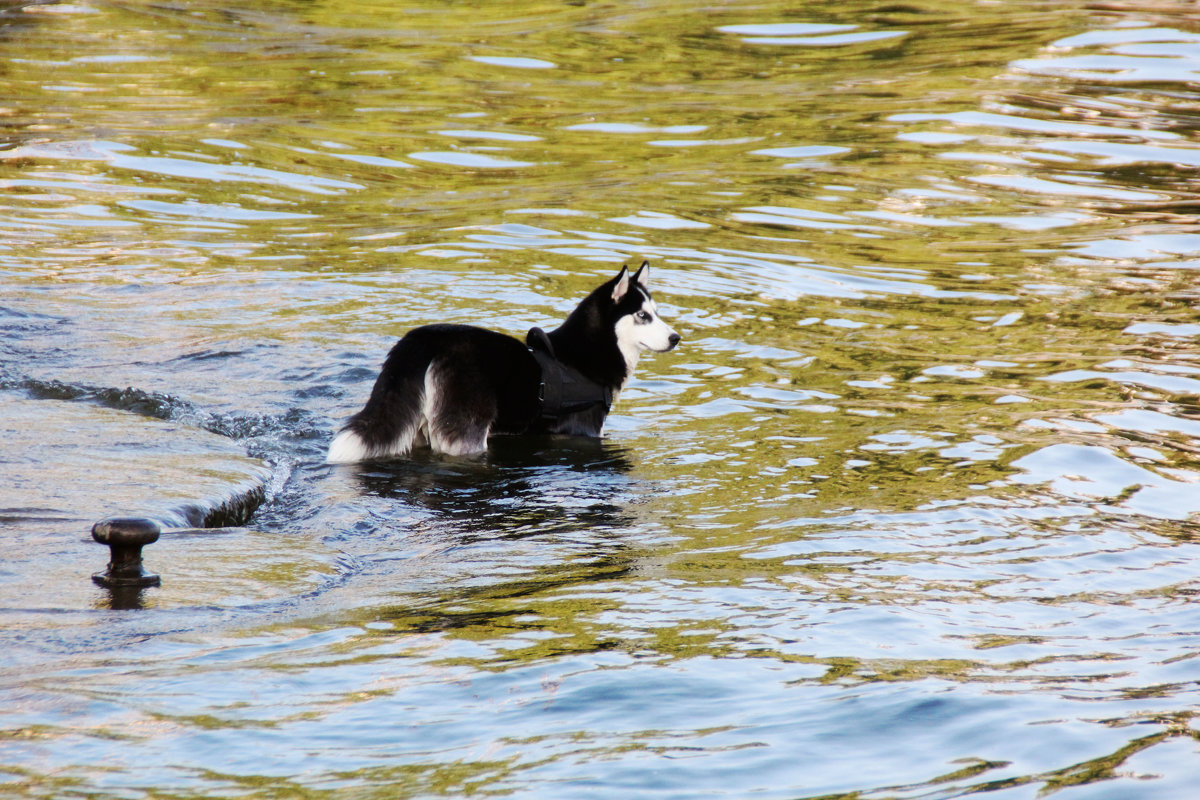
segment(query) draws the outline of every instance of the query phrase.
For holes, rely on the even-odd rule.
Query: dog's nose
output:
[[[669,345],[668,349],[672,349],[681,341],[681,337],[678,333],[672,332],[668,338]]]

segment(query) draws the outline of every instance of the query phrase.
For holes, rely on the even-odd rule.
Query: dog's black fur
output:
[[[410,330],[390,351],[365,407],[347,421],[330,450],[329,461],[355,461],[404,455],[413,447],[426,443],[443,452],[461,454],[481,451],[489,434],[563,434],[599,437],[613,398],[629,378],[633,365],[618,341],[617,327],[622,318],[639,318],[638,324],[663,324],[655,318],[643,323],[640,317],[653,317],[653,303],[646,287],[647,263],[631,278],[626,269],[590,293],[558,328],[546,333],[534,327],[524,343],[508,335],[469,325],[433,324]],[[547,387],[554,393],[570,395],[571,402],[547,400]],[[674,347],[680,337],[668,329],[664,349]]]

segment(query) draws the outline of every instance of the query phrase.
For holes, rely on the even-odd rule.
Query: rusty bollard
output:
[[[109,588],[159,586],[161,581],[159,576],[145,571],[142,562],[141,548],[158,540],[161,532],[159,526],[150,520],[142,518],[111,518],[95,523],[92,528],[93,540],[110,547],[111,558],[106,571],[94,574],[92,579],[100,585]]]

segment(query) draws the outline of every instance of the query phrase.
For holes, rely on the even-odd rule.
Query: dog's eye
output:
[[[644,323],[651,321],[651,316],[647,311],[642,310],[637,312],[636,317],[637,320]]]

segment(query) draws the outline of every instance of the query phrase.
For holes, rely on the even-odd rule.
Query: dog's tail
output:
[[[394,346],[386,359],[366,406],[350,418],[332,441],[326,461],[330,463],[349,463],[405,455],[418,443],[427,424],[425,410],[425,393],[426,375],[432,359],[429,351],[406,336]]]

